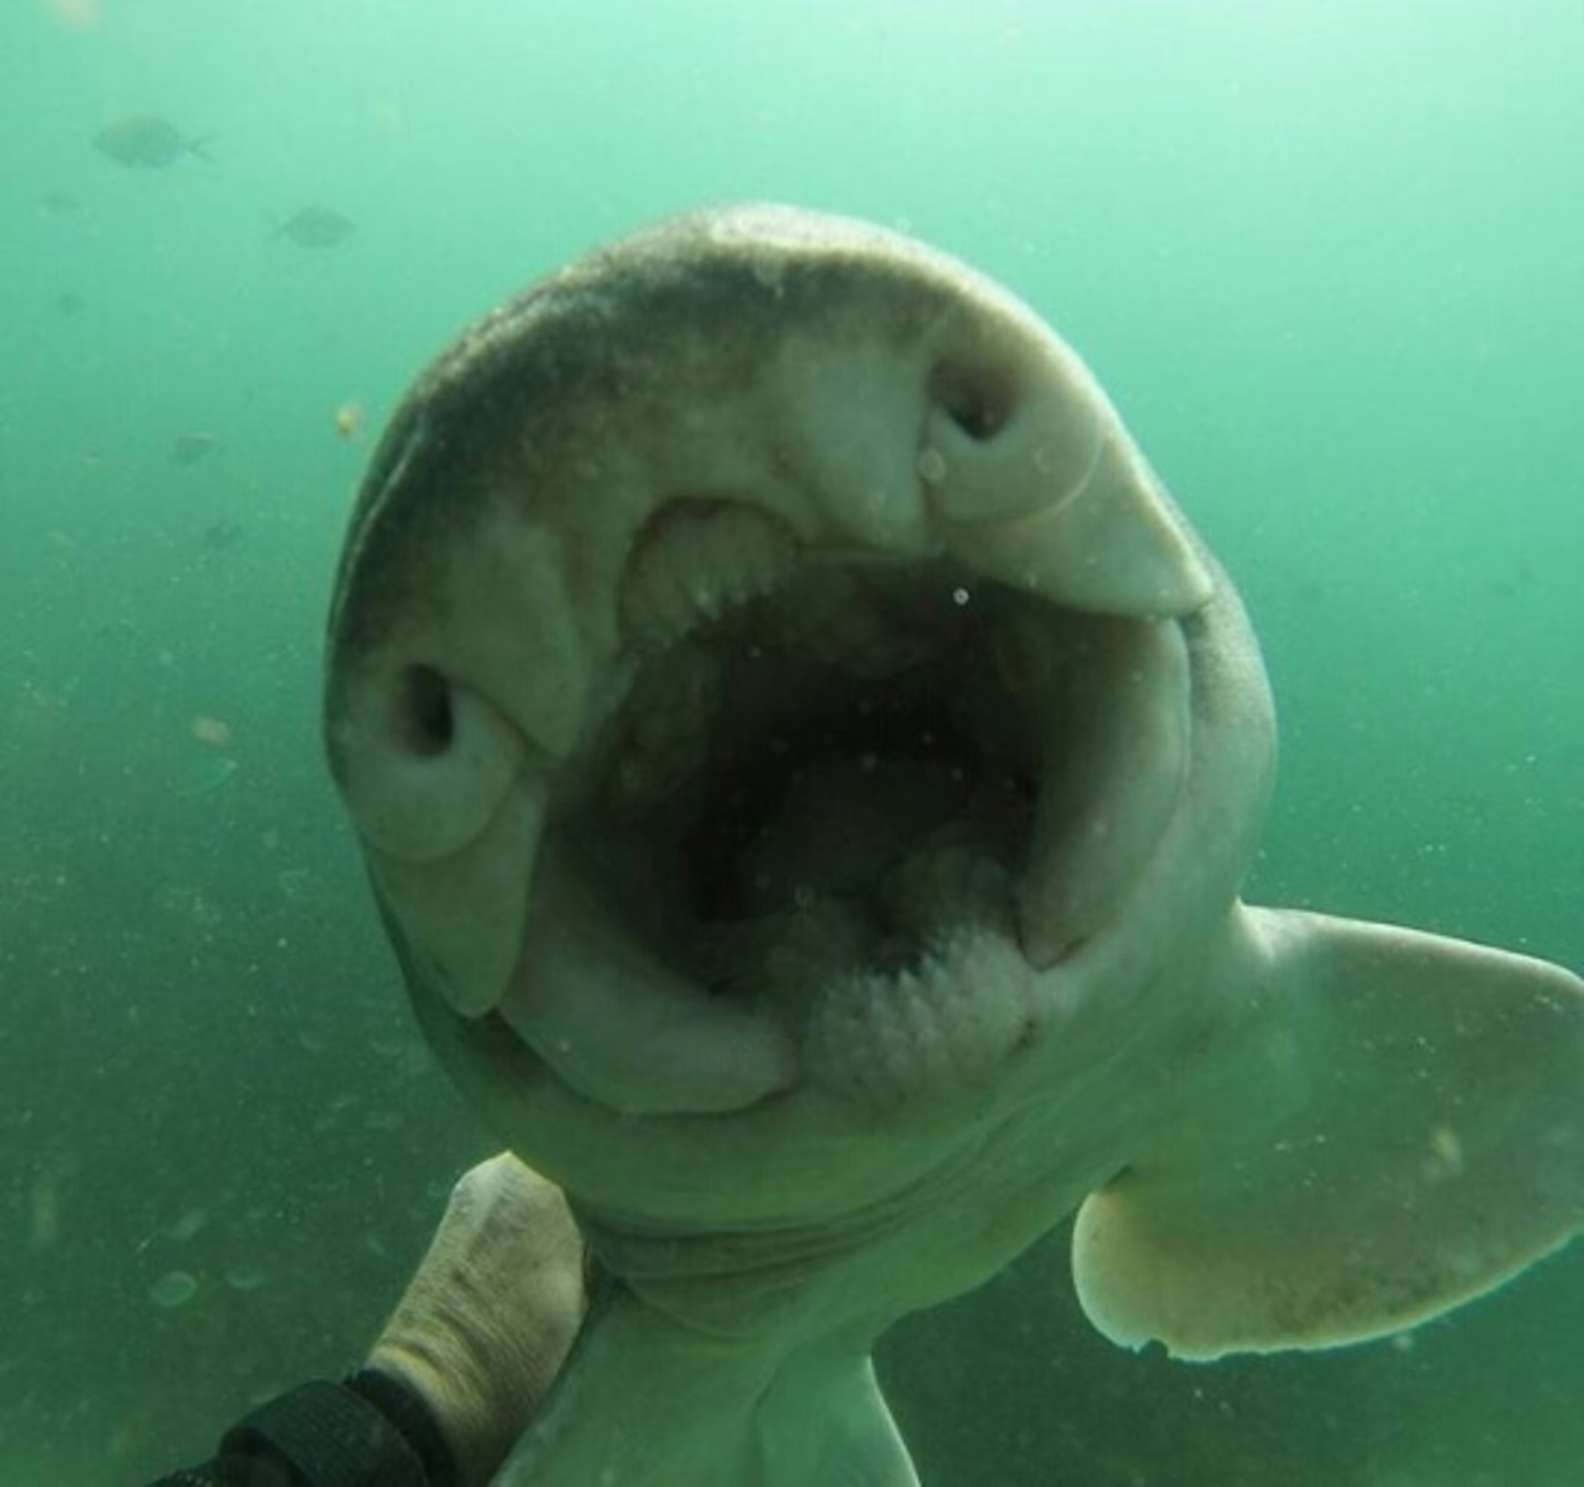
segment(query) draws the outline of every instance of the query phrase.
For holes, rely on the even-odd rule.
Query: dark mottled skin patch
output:
[[[845,341],[906,345],[961,296],[962,270],[886,234],[854,232],[850,237],[762,236],[717,231],[735,213],[684,218],[595,253],[546,278],[477,321],[421,376],[391,421],[362,484],[337,580],[336,640],[351,652],[430,587],[419,573],[425,551],[457,537],[501,490],[517,491],[531,514],[580,458],[596,460],[614,419],[627,428],[673,416],[679,400],[704,402],[751,386],[782,340],[794,331],[836,346]],[[795,468],[796,451],[780,449],[779,460]],[[761,215],[773,230],[782,219],[772,212]]]

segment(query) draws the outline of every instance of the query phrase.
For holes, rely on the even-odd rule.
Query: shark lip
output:
[[[946,554],[919,559],[800,543],[776,518],[741,502],[675,503],[635,545],[620,597],[631,680],[568,787],[552,800],[529,905],[524,956],[499,1011],[568,1083],[594,1099],[636,1113],[740,1109],[808,1082],[878,1107],[979,1086],[1038,1033],[1058,983],[1103,939],[1158,845],[1179,800],[1188,758],[1188,670],[1180,626],[1174,620],[1080,612],[982,575]]]

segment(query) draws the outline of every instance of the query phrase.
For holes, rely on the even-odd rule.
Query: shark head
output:
[[[420,1019],[440,1058],[521,1156],[564,1185],[596,1248],[627,1289],[625,1320],[604,1326],[608,1409],[628,1408],[637,1378],[709,1373],[711,1397],[822,1399],[869,1399],[873,1384],[846,1367],[895,1316],[978,1282],[1094,1193],[1080,1221],[1080,1291],[1095,1321],[1123,1343],[1159,1335],[1187,1356],[1367,1336],[1483,1288],[1572,1232],[1572,1121],[1533,1174],[1544,1215],[1462,1268],[1452,1257],[1412,1296],[1398,1282],[1435,1215],[1383,1246],[1380,1285],[1345,1295],[1314,1257],[1271,1246],[1275,1273],[1317,1274],[1310,1300],[1244,1286],[1249,1259],[1224,1260],[1221,1296],[1193,1281],[1242,1203],[1258,1209],[1263,1156],[1317,1108],[1294,1095],[1296,989],[1323,983],[1345,937],[1245,909],[1236,898],[1271,788],[1275,728],[1262,663],[1240,603],[1080,359],[1028,307],[957,261],[876,227],[775,206],[684,216],[582,259],[476,323],[416,381],[376,452],[351,521],[330,622],[325,724],[329,756]],[[1125,1200],[1140,1172],[1238,1173],[1211,1216]],[[755,1477],[707,1431],[644,1481],[696,1483],[703,1458],[731,1460],[722,1481],[820,1481],[815,1458]],[[1473,952],[1476,985],[1505,976],[1574,1012],[1574,978],[1493,952]],[[610,1460],[560,1446],[526,1457],[514,1482],[593,1481]],[[912,1479],[872,1412],[839,1406],[879,1484]],[[755,1337],[751,1364],[663,1342],[656,1313],[691,1337]],[[1383,930],[1357,957],[1413,960],[1426,938]],[[754,1452],[786,1436],[796,1403],[760,1419]],[[1315,1229],[1299,1198],[1283,1221]],[[654,1404],[650,1423],[689,1412]]]
[[[555,277],[477,326],[418,383],[377,454],[352,523],[333,619],[327,717],[329,753],[414,980],[462,1018],[499,1017],[550,1082],[625,1117],[748,1110],[810,1094],[891,1117],[963,1092],[978,1099],[1092,1003],[1137,994],[1143,940],[1163,962],[1181,928],[1232,897],[1267,793],[1272,732],[1259,660],[1237,604],[1082,362],[1025,307],[961,264],[876,228],[777,208],[749,208],[674,221]]]

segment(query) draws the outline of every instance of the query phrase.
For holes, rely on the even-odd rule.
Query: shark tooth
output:
[[[632,814],[661,798],[703,763],[708,755],[709,729],[721,705],[721,658],[712,648],[683,641],[639,671],[622,713],[623,732],[605,788],[608,806],[617,813]]]
[[[776,590],[796,568],[798,560],[797,540],[779,519],[744,502],[678,502],[667,504],[639,537],[627,565],[621,592],[622,631],[635,645],[648,650],[664,649],[720,615],[726,609]]]

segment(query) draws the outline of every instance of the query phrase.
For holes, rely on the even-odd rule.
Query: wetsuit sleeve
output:
[[[366,1368],[340,1384],[313,1380],[255,1409],[225,1433],[216,1458],[160,1479],[153,1487],[347,1487],[460,1487],[460,1477],[435,1421],[417,1395],[384,1373]]]

